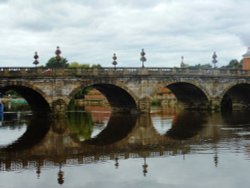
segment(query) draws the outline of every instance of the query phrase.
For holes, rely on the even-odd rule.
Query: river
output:
[[[27,188],[62,187],[82,188],[113,187],[147,188],[152,187],[156,188],[177,187],[194,188],[198,187],[209,188],[213,187],[226,188],[248,188],[250,184],[250,119],[249,112],[227,113],[190,112],[186,111],[178,112],[174,110],[156,110],[149,114],[134,115],[128,114],[113,114],[107,110],[98,108],[87,111],[69,111],[64,118],[57,119],[41,115],[35,116],[25,111],[6,113],[1,116],[0,133],[0,188],[12,188],[23,187]]]

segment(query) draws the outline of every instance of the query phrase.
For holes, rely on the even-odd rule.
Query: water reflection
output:
[[[105,128],[98,134],[93,138],[91,139],[86,140],[84,143],[96,145],[107,145],[112,144],[126,137],[131,131],[135,125],[136,123],[137,117],[136,115],[126,114],[112,114]]]
[[[184,160],[187,154],[193,155],[194,153],[201,154],[208,152],[212,155],[214,165],[218,168],[221,148],[233,147],[249,156],[249,142],[250,138],[249,129],[249,120],[245,114],[230,114],[230,116],[215,114],[192,112],[185,112],[163,116],[155,114],[153,119],[149,114],[136,115],[120,114],[109,114],[104,119],[96,121],[92,114],[83,112],[79,113],[69,113],[67,117],[59,119],[33,117],[23,118],[19,119],[25,124],[25,132],[19,132],[21,133],[14,142],[7,145],[0,150],[0,171],[26,169],[36,169],[34,173],[36,173],[39,179],[43,170],[56,167],[58,170],[55,175],[57,183],[64,184],[67,180],[67,173],[64,169],[72,165],[76,168],[84,164],[100,164],[97,162],[113,161],[113,168],[119,170],[121,165],[125,159],[132,158],[138,158],[142,160],[139,165],[140,171],[144,177],[153,172],[152,163],[152,158],[155,158],[182,155]],[[167,129],[159,133],[159,120],[161,117],[165,120],[161,122],[162,126],[166,124]],[[240,116],[242,118],[237,121]],[[234,129],[238,127],[242,129]],[[230,131],[226,130],[230,127]]]
[[[222,112],[222,116],[224,123],[230,126],[231,125],[248,126],[250,126],[250,117],[249,119],[250,112],[248,111],[231,111],[233,112],[223,113]]]
[[[27,126],[25,125],[20,125],[16,126],[1,126],[0,129],[0,144],[1,142],[0,147],[2,148],[7,146],[8,145],[9,145],[14,142],[20,137],[24,134],[27,128]],[[9,135],[7,138],[6,135]]]
[[[239,117],[239,114],[233,116],[223,116],[223,118],[220,122],[225,122],[227,126],[223,125],[222,127],[207,125],[213,123],[215,117],[217,122],[219,121],[217,117],[204,113],[192,112],[183,112],[172,116],[171,126],[167,125],[168,128],[164,134],[158,132],[150,116],[146,114],[139,115],[117,114],[111,114],[109,118],[108,122],[99,123],[97,124],[93,122],[91,114],[87,113],[70,113],[67,118],[58,119],[40,118],[31,118],[23,122],[25,129],[21,128],[22,135],[12,143],[3,148],[11,150],[27,149],[34,146],[41,141],[47,148],[52,147],[50,142],[56,142],[53,144],[57,147],[52,152],[61,148],[64,150],[71,147],[76,148],[84,147],[90,149],[96,149],[90,145],[105,146],[111,145],[115,146],[128,144],[132,147],[137,147],[141,145],[148,147],[159,144],[166,144],[170,142],[175,142],[175,140],[189,140],[193,138],[198,134],[209,138],[215,142],[219,140],[220,136],[220,130],[224,130],[231,125],[238,125],[235,117]],[[244,129],[248,126],[250,121],[246,117],[246,121],[240,120],[240,125],[243,126],[248,125]],[[12,128],[17,127],[21,125],[17,124]],[[240,114],[242,117],[246,114]],[[63,151],[58,153],[63,153]]]
[[[10,151],[14,151],[27,149],[32,147],[39,143],[45,136],[49,130],[50,124],[50,119],[46,116],[42,116],[44,117],[34,117],[30,118],[24,122],[23,121],[22,127],[25,126],[26,128],[25,132],[13,142],[2,148],[5,150]]]
[[[95,129],[94,128],[94,123],[90,113],[80,112],[76,112],[78,113],[69,113],[68,116],[69,128],[73,138],[77,139],[75,140],[83,141],[91,138]],[[104,127],[106,125],[101,124],[97,129]]]
[[[123,147],[129,145],[132,150],[141,146],[148,148],[154,147],[161,144],[166,145],[171,142],[171,144],[177,140],[189,139],[195,137],[205,127],[208,120],[208,114],[193,112],[184,112],[173,116],[171,127],[163,134],[158,133],[152,120],[150,115],[146,114],[139,115],[117,114],[111,114],[107,123],[97,124],[93,122],[91,114],[87,113],[70,113],[67,118],[58,119],[40,118],[32,118],[28,121],[25,122],[27,127],[24,133],[14,142],[5,147],[5,149],[12,150],[19,150],[32,148],[34,150],[33,146],[40,143],[41,147],[39,149],[43,147],[53,155],[53,152],[59,154],[65,154],[73,148],[77,148],[80,149],[79,153],[89,152],[90,151],[95,153],[96,147],[93,146],[102,146],[107,149],[110,144],[111,148],[118,147]],[[208,135],[210,136],[215,135],[214,131]],[[99,132],[96,134],[96,128]],[[94,131],[96,135],[92,135]]]
[[[17,113],[1,113],[0,129],[0,147],[5,147],[5,146],[10,144],[19,138],[25,132],[27,128],[25,114]]]
[[[183,112],[176,115],[173,120],[172,123],[171,129],[168,130],[166,134],[166,136],[168,136],[175,139],[186,139],[191,138],[197,134],[204,126],[207,122],[208,118],[208,114],[204,112],[193,112],[183,111]]]

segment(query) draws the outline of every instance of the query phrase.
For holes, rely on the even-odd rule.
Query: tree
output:
[[[240,62],[236,59],[232,59],[229,63],[228,65],[224,66],[220,67],[222,68],[233,69],[241,69],[242,67],[242,59]]]
[[[49,68],[67,68],[69,64],[68,65],[68,60],[65,58],[61,58],[59,62],[57,61],[56,57],[51,57],[46,64],[46,67]]]
[[[102,68],[100,64],[94,64],[90,67],[95,68]]]
[[[74,98],[77,99],[83,99],[85,95],[89,93],[89,92],[92,88],[93,87],[89,87],[85,88],[82,88],[79,92],[75,94]]]
[[[187,68],[200,69],[211,69],[212,67],[212,65],[210,64],[196,64],[198,65],[190,66]]]
[[[71,62],[68,67],[71,68],[80,68],[84,69],[93,68],[101,68],[101,65],[99,64],[93,64],[91,67],[90,64],[81,64],[77,62]]]
[[[85,69],[90,68],[90,65],[88,64],[80,64],[77,62],[72,62],[69,64],[69,68],[87,68]]]

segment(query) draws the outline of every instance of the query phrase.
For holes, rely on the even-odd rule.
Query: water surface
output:
[[[35,117],[30,114],[16,113],[4,115],[0,128],[0,188],[33,187],[84,187],[88,188],[107,187],[152,187],[156,188],[167,187],[207,187],[234,188],[239,187],[244,188],[249,187],[250,183],[249,175],[250,171],[250,117],[248,113],[214,114],[202,112],[155,112],[150,115],[144,114],[140,115],[118,114],[103,111],[90,113],[86,112],[69,112],[65,118],[56,119],[43,117]]]

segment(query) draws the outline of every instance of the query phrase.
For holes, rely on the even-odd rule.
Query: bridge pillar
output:
[[[150,113],[151,107],[151,102],[150,98],[146,97],[143,98],[139,100],[139,106],[138,104],[139,110],[140,112],[145,113]]]
[[[210,108],[212,111],[216,111],[217,112],[221,110],[221,99],[218,97],[214,97],[210,99]]]
[[[65,100],[59,99],[52,102],[52,109],[53,115],[58,116],[64,116],[66,111],[67,106],[65,102],[63,101]]]

